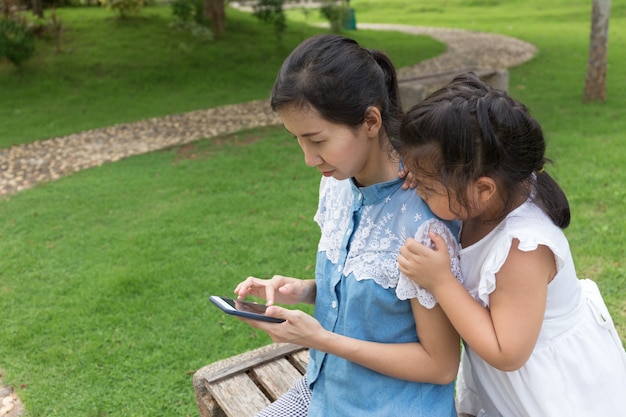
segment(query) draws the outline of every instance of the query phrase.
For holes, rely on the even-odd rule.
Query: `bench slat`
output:
[[[408,78],[398,80],[399,92],[404,111],[407,111],[415,105],[423,100],[430,94],[450,81],[457,75],[472,71],[483,81],[495,88],[506,91],[508,91],[509,85],[509,75],[507,69],[473,68],[461,68],[454,70],[446,71]]]
[[[252,416],[268,406],[270,402],[263,393],[249,377],[244,373],[232,376],[228,379],[211,384],[207,384],[207,389],[212,397],[216,401],[227,416]]]
[[[307,366],[309,359],[309,353],[308,348],[307,350],[303,350],[296,352],[291,355],[291,359],[294,366],[304,375],[306,372]]]
[[[251,351],[222,360],[207,366],[198,371],[198,378],[201,378],[207,382],[212,383],[231,376],[254,368],[255,367],[271,361],[278,357],[290,355],[294,352],[306,349],[300,346],[291,344],[271,344]]]
[[[255,374],[257,383],[262,385],[270,397],[271,402],[275,400],[293,386],[296,382],[302,378],[302,374],[286,359],[282,358],[257,367],[251,372]]]

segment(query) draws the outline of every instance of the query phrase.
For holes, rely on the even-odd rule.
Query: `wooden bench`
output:
[[[308,349],[293,344],[272,344],[207,365],[196,372],[193,377],[194,390],[200,417],[248,417],[253,416],[272,402],[289,389],[305,373],[309,357]]]
[[[455,76],[472,71],[483,81],[493,87],[501,90],[508,91],[509,85],[509,74],[507,69],[487,69],[464,68],[452,71],[447,71],[409,78],[402,79],[398,80],[401,101],[403,105],[404,110],[407,111],[416,104],[424,100],[430,94],[443,86],[452,80]]]
[[[200,417],[252,417],[288,390],[305,373],[309,357],[308,349],[297,345],[275,343],[207,365],[196,372],[193,377],[195,395]],[[475,417],[467,414],[459,414],[459,417]]]

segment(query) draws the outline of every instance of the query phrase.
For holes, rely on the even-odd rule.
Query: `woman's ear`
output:
[[[382,122],[382,116],[380,111],[376,106],[371,106],[366,109],[364,118],[364,122],[366,125],[368,134],[373,136],[377,136],[382,128],[383,123]]]

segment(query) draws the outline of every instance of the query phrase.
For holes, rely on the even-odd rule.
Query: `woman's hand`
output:
[[[316,340],[326,332],[318,321],[311,316],[299,310],[291,310],[276,306],[272,306],[267,309],[265,314],[269,316],[285,319],[283,323],[272,323],[256,320],[238,317],[241,320],[256,328],[264,331],[277,343],[292,343],[311,348],[315,348],[317,345]]]
[[[447,278],[454,278],[450,268],[450,257],[446,243],[442,237],[431,232],[430,237],[436,248],[432,249],[411,238],[407,239],[404,246],[400,250],[400,254],[398,258],[399,269],[405,275],[417,284],[435,294],[435,290],[436,285]]]
[[[234,291],[237,295],[237,299],[242,300],[248,296],[254,296],[265,299],[267,305],[272,305],[276,303],[283,304],[289,304],[306,303],[313,304],[315,301],[315,280],[303,280],[279,275],[275,275],[270,280],[256,278],[251,276],[244,281],[237,285]]]

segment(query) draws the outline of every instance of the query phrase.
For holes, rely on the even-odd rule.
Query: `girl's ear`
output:
[[[475,201],[479,202],[480,204],[484,204],[489,202],[492,197],[496,194],[497,188],[497,184],[492,178],[484,176],[485,177],[479,177],[474,183],[473,189]]]
[[[367,127],[367,133],[373,136],[377,136],[382,128],[382,116],[380,111],[376,106],[371,106],[366,109],[364,118],[364,122]]]

